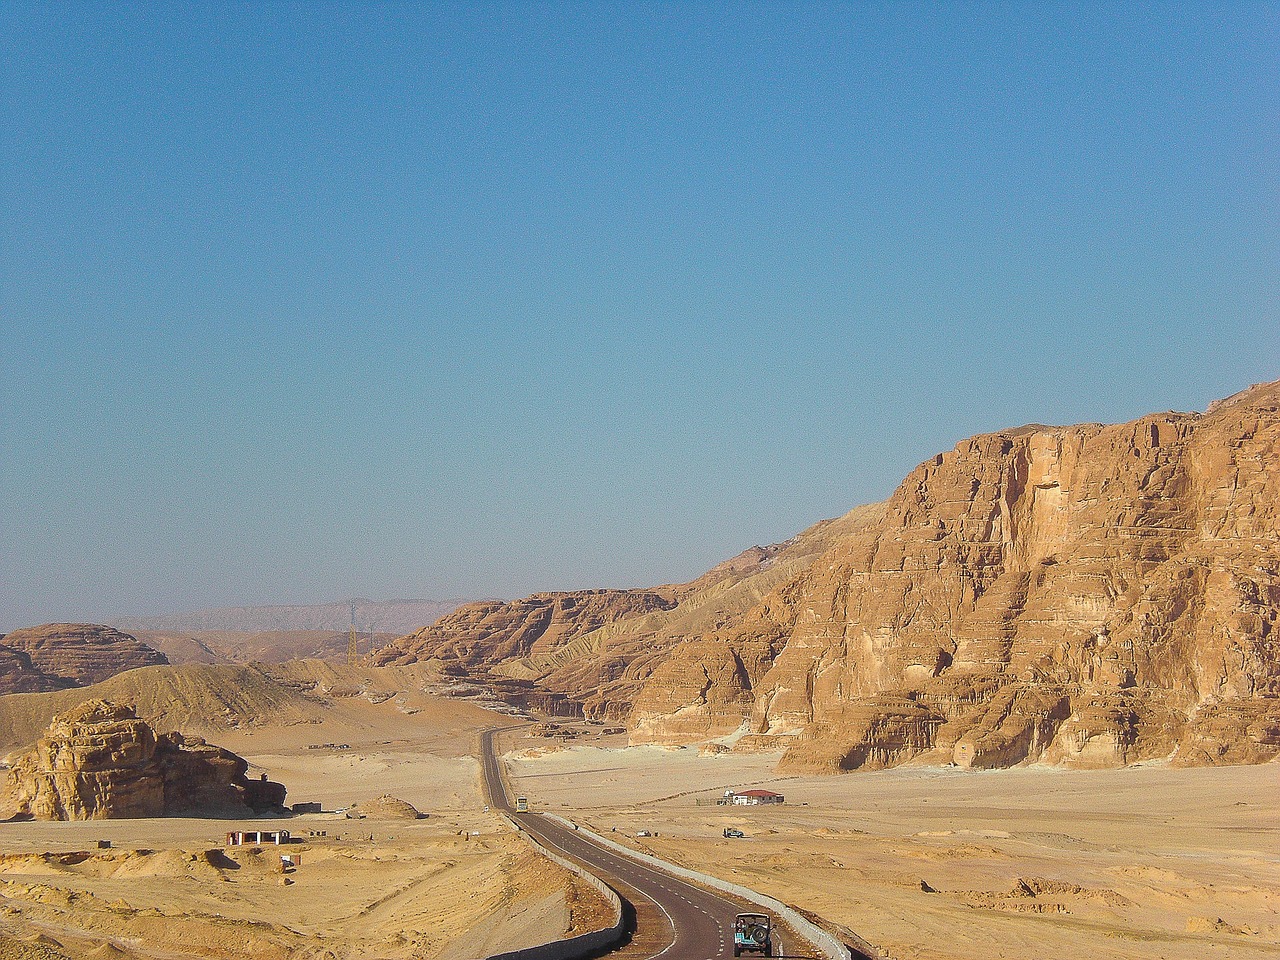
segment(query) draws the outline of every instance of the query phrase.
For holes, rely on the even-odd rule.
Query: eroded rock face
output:
[[[677,739],[704,739],[733,732],[741,725],[743,716],[751,707],[750,681],[746,666],[736,651],[727,644],[714,640],[693,640],[681,645],[679,659],[666,659],[653,671],[636,700],[630,732],[632,743],[662,742]]]
[[[379,651],[378,662],[403,664],[433,659],[443,672],[459,678],[459,690],[476,681],[509,703],[559,716],[583,716],[618,724],[638,712],[637,697],[645,692],[644,715],[656,718],[652,728],[635,736],[661,739],[669,735],[666,712],[681,708],[673,727],[712,735],[741,724],[744,701],[743,670],[753,678],[764,672],[777,650],[748,644],[730,650],[718,646],[720,634],[733,628],[769,592],[795,575],[839,539],[879,518],[883,505],[871,505],[814,526],[783,543],[752,547],[691,582],[630,591],[617,590],[538,595],[512,603],[475,603]],[[710,675],[684,676],[664,669],[671,656],[692,643],[707,651]]]
[[[472,669],[528,656],[553,653],[574,638],[616,620],[674,606],[674,601],[649,590],[591,590],[585,591],[537,594],[515,602],[485,601],[465,605],[457,611],[377,652],[374,659],[377,665],[404,664],[434,659]]]
[[[792,738],[782,766],[794,770],[843,770],[887,765],[917,756],[969,766],[1003,766],[1034,759],[1080,766],[1113,766],[1174,753],[1187,763],[1257,761],[1280,754],[1280,646],[1275,629],[1280,603],[1280,385],[1269,383],[1230,398],[1204,415],[1163,413],[1118,426],[1031,427],[973,438],[916,468],[889,502],[882,523],[840,542],[750,615],[723,642],[730,651],[777,650],[761,677],[748,670],[749,686],[730,684],[732,703],[752,702],[748,723],[757,735]],[[638,701],[635,729],[696,738],[706,733],[703,723],[682,730],[678,718],[708,697],[650,696],[647,689]],[[678,650],[663,670],[673,676],[698,676],[705,653]]]
[[[660,654],[643,641],[603,651],[599,639],[620,622],[643,623],[651,616],[675,609],[678,587],[666,587],[649,590],[598,590],[539,594],[512,602],[487,601],[470,604],[377,652],[375,662],[385,665],[437,660],[445,673],[484,683],[491,692],[515,706],[561,717],[589,716],[605,720],[622,720],[630,712],[631,698]],[[653,631],[644,629],[641,636],[647,639]]]
[[[150,817],[187,812],[246,812],[247,762],[227,750],[174,732],[160,736],[128,706],[93,700],[55,718],[45,734],[31,749],[16,757],[5,774],[4,806],[8,816],[26,816],[47,820],[73,820]],[[273,783],[277,789],[282,803],[284,789]]]
[[[37,692],[98,683],[124,671],[141,667],[167,664],[168,660],[163,655],[130,635],[104,625],[56,623],[18,629],[0,638],[0,657],[12,661],[11,651],[27,659],[34,674],[24,676],[22,669],[6,670],[0,676],[0,692]],[[5,685],[12,687],[26,683],[31,689],[5,689]],[[8,668],[11,664],[0,661],[0,667]]]
[[[15,693],[39,693],[62,689],[72,686],[65,678],[52,677],[35,667],[29,655],[22,651],[0,644],[0,695]]]
[[[785,769],[836,771],[894,765],[909,760],[988,768],[1038,760],[1072,766],[1111,766],[1171,756],[1179,763],[1259,762],[1280,752],[1280,384],[1263,384],[1213,405],[1204,415],[1165,412],[1120,425],[1031,426],[970,438],[916,468],[889,501],[818,525],[784,544],[753,548],[689,584],[634,591],[538,596],[512,604],[474,604],[382,652],[381,663],[435,658],[457,675],[504,684],[525,702],[611,721],[627,719],[633,741],[693,742],[738,732],[735,749],[786,749]]]

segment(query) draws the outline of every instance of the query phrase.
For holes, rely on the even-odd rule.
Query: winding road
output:
[[[487,730],[481,734],[481,759],[485,789],[492,805],[502,810],[546,847],[579,863],[612,886],[634,910],[631,940],[609,956],[621,958],[663,958],[667,960],[719,960],[733,957],[731,932],[735,913],[758,908],[736,902],[617,853],[546,816],[531,812],[515,813],[508,798],[493,740],[501,730]]]

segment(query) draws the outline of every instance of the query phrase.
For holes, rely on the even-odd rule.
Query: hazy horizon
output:
[[[1277,71],[1280,16],[1273,5],[1110,10],[1093,6],[759,5],[525,7],[519,4],[124,8],[13,3],[1,9],[0,214],[0,625],[367,597],[520,597],[536,591],[683,582],[751,545],[782,541],[817,521],[886,497],[916,464],[970,435],[1026,423],[1120,422],[1165,409],[1202,410],[1213,400],[1280,375]]]

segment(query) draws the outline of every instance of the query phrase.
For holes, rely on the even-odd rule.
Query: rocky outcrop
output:
[[[1181,763],[1248,762],[1276,757],[1280,671],[1280,383],[1247,390],[1203,414],[1157,414],[1120,426],[1027,427],[973,438],[917,467],[888,502],[881,521],[842,540],[716,640],[723,648],[712,661],[755,658],[756,667],[732,673],[721,696],[699,689],[709,655],[703,647],[678,648],[637,698],[636,734],[698,740],[710,729],[703,718],[683,725],[681,717],[712,702],[735,705],[752,734],[789,740],[784,768],[842,770],[882,766],[915,757],[970,766],[1002,766],[1039,759],[1069,765],[1108,766],[1175,754]],[[721,707],[714,730],[732,726],[735,712]]]
[[[348,818],[362,818],[400,820],[417,820],[424,817],[411,803],[384,793],[382,796],[355,804],[348,808],[347,814]]]
[[[970,438],[914,469],[890,500],[817,525],[783,544],[752,548],[690,583],[633,591],[541,595],[511,604],[473,604],[380,652],[381,663],[429,659],[454,676],[494,684],[510,698],[560,713],[628,723],[633,741],[695,742],[734,734],[735,749],[786,747],[782,767],[793,770],[861,770],[911,761],[989,767],[1039,761],[1092,768],[1171,756],[1178,763],[1258,762],[1280,753],[1280,384],[1266,383],[1215,404],[1204,414],[1162,413],[1120,425],[1028,426]]]
[[[12,759],[4,777],[3,805],[7,815],[48,820],[74,820],[151,817],[180,813],[247,813],[246,801],[266,796],[283,801],[284,789],[280,785],[246,780],[247,762],[228,750],[176,733],[158,734],[129,707],[95,699],[55,718],[43,737],[29,750]]]
[[[667,659],[654,670],[636,701],[634,718],[631,729],[631,742],[663,742],[673,739],[702,739],[731,732],[741,725],[743,715],[751,708],[750,680],[746,666],[736,651],[726,644],[712,640],[692,640],[682,645],[679,660]]]
[[[98,683],[126,670],[169,663],[165,656],[133,637],[106,625],[55,623],[19,629],[0,637],[0,692],[39,692]],[[23,664],[29,664],[29,670],[24,670]]]
[[[465,680],[483,682],[493,694],[515,706],[562,717],[583,716],[585,700],[594,692],[601,697],[609,684],[608,667],[597,670],[592,645],[583,646],[582,639],[620,621],[669,610],[677,604],[669,588],[650,590],[598,590],[537,594],[515,602],[487,601],[469,604],[412,635],[403,637],[375,653],[373,660],[378,665],[404,665],[423,662],[436,663],[444,673]],[[572,676],[576,660],[585,652],[591,664],[579,682],[545,679],[563,667]],[[608,709],[598,711],[599,716],[612,717]]]

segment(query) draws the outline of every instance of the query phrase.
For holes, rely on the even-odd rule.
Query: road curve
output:
[[[549,848],[580,863],[616,889],[635,909],[635,932],[630,942],[611,956],[637,960],[660,957],[664,960],[719,960],[732,957],[732,922],[736,913],[750,908],[612,851],[538,813],[515,813],[508,798],[493,741],[500,729],[490,729],[481,734],[481,762],[486,792],[492,805],[504,811],[524,829]]]

